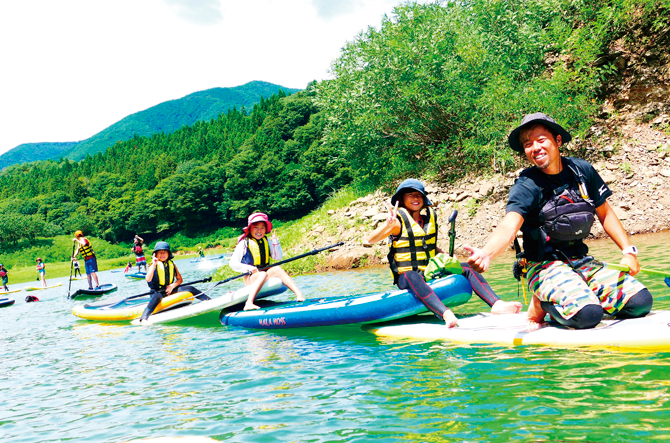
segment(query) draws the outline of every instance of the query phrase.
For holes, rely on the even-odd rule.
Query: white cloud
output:
[[[126,116],[165,101],[182,97],[193,92],[215,87],[232,87],[254,80],[262,80],[294,88],[304,88],[309,81],[326,79],[330,65],[347,41],[369,26],[379,26],[382,16],[391,12],[396,2],[391,0],[345,0],[339,7],[329,7],[325,0],[251,0],[244,2],[225,0],[117,0],[110,2],[83,0],[23,0],[0,2],[0,28],[2,79],[0,89],[0,154],[22,143],[76,141],[86,139]]]
[[[179,15],[195,23],[207,25],[216,24],[222,22],[223,18],[220,8],[220,4],[218,0],[163,0],[169,5],[175,7]]]

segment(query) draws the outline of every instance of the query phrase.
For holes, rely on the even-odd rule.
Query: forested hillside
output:
[[[410,175],[448,181],[470,173],[504,172],[520,167],[520,157],[514,157],[506,144],[507,135],[526,113],[543,111],[571,130],[575,141],[565,149],[589,149],[585,139],[597,142],[593,121],[607,117],[602,107],[607,90],[613,90],[624,69],[616,50],[636,38],[636,64],[659,55],[654,46],[667,47],[670,34],[670,0],[473,0],[422,5],[404,3],[378,27],[370,27],[347,43],[331,67],[332,78],[289,96],[281,92],[246,110],[233,109],[210,122],[199,122],[172,132],[135,137],[81,161],[47,161],[11,167],[0,174],[0,238],[15,249],[37,236],[48,236],[80,229],[114,242],[129,238],[134,233],[192,232],[219,226],[239,226],[250,212],[264,209],[271,217],[291,221],[311,211],[335,191],[349,183],[383,186]]]
[[[38,160],[56,159],[62,157],[63,153],[67,152],[75,146],[78,142],[64,142],[60,143],[56,142],[48,142],[44,143],[30,143],[22,144],[1,155],[0,156],[0,171],[9,165],[26,163]]]
[[[25,143],[0,156],[0,170],[7,166],[41,160],[57,160],[63,157],[79,161],[89,155],[94,155],[105,150],[118,141],[124,141],[136,136],[150,136],[157,133],[169,134],[184,126],[200,121],[208,121],[233,108],[239,109],[250,108],[263,97],[269,97],[281,90],[290,93],[299,91],[262,81],[253,81],[240,86],[228,88],[215,88],[193,93],[179,99],[168,101],[128,116],[89,138],[78,142],[54,143]]]
[[[292,218],[301,216],[317,206],[332,192],[350,181],[349,169],[336,157],[319,143],[322,134],[323,118],[315,106],[310,91],[287,96],[281,92],[254,106],[249,114],[233,108],[212,122],[199,122],[170,134],[157,134],[150,137],[138,137],[116,144],[106,151],[77,162],[71,160],[47,161],[12,166],[0,175],[0,237],[5,247],[14,246],[37,236],[51,236],[78,229],[114,241],[126,240],[136,233],[186,231],[238,223],[256,209],[263,209],[275,217]]]
[[[228,88],[215,88],[197,92],[176,100],[167,101],[147,109],[128,116],[91,137],[79,143],[65,155],[68,159],[81,160],[87,155],[94,155],[103,151],[118,141],[128,140],[134,136],[149,136],[159,133],[169,134],[184,126],[200,121],[206,122],[233,108],[241,109],[250,108],[263,97],[269,97],[281,90],[291,93],[299,91],[262,81],[253,81],[240,86]]]

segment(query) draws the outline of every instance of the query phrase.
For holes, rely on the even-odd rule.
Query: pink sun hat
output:
[[[265,222],[266,226],[266,234],[271,233],[272,229],[272,224],[269,220],[267,214],[261,212],[257,212],[251,214],[248,218],[248,223],[247,227],[243,228],[244,233],[238,238],[238,242],[248,236],[250,229],[254,223],[259,222]]]

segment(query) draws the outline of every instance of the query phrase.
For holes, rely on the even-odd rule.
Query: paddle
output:
[[[179,286],[183,286],[192,285],[198,283],[207,282],[211,281],[211,276],[200,280],[192,281],[194,282],[183,283]],[[150,291],[125,298],[122,300],[126,300],[133,299],[152,294],[157,291],[156,291],[152,290]],[[162,292],[164,291],[159,291],[157,292]]]
[[[450,241],[449,250],[449,254],[452,258],[454,255],[454,249],[456,233],[455,228],[455,222],[458,214],[458,210],[454,210],[450,216],[448,220],[450,224],[450,229],[448,233]]]
[[[344,244],[344,242],[338,242],[338,243],[321,248],[313,250],[309,252],[290,258],[274,263],[264,267],[259,268],[259,270],[263,271],[276,266],[290,262],[312,255],[316,255],[316,254],[335,247],[340,246]],[[226,279],[218,282],[211,287],[206,292],[211,290],[220,285],[228,282],[251,274],[251,271],[246,273],[240,274]]]
[[[73,269],[73,264],[72,257],[71,260],[71,265],[70,276],[69,281],[67,298],[69,299],[70,297],[71,286]],[[71,257],[73,256],[74,256],[75,249],[76,247],[76,242],[75,244],[73,240],[73,248]]]
[[[664,282],[670,287],[670,272],[663,271],[646,268],[640,268],[640,274],[653,276],[660,277],[665,277]],[[592,263],[598,266],[624,272],[629,272],[630,268],[625,265],[607,263],[593,259]]]

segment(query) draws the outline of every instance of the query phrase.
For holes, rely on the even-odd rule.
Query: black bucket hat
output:
[[[511,132],[508,137],[508,143],[513,150],[517,152],[523,153],[524,149],[520,142],[519,137],[521,131],[525,128],[534,124],[541,124],[551,128],[554,133],[561,136],[563,144],[568,143],[573,138],[565,129],[555,122],[555,120],[543,113],[539,112],[533,114],[529,114],[524,117],[520,125]]]
[[[419,180],[415,179],[406,179],[399,185],[395,193],[391,198],[391,205],[395,205],[396,202],[404,192],[411,190],[417,191],[424,195],[424,206],[430,206],[432,205],[431,201],[427,198],[425,189],[423,184]]]
[[[154,247],[154,253],[161,250],[166,250],[169,254],[168,260],[173,260],[174,256],[171,251],[170,244],[164,241],[158,241]]]

